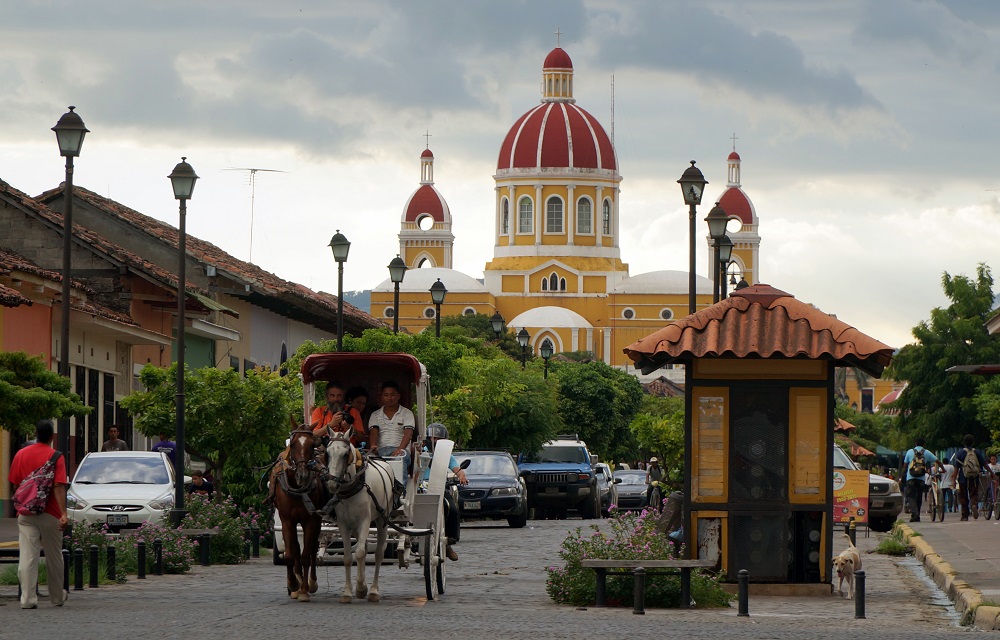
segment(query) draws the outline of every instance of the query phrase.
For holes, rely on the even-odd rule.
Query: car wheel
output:
[[[522,528],[526,526],[527,518],[527,507],[525,506],[521,513],[509,516],[507,518],[508,525],[512,528]]]
[[[895,519],[891,517],[871,517],[869,523],[869,527],[874,531],[883,533],[888,532],[892,529]]]

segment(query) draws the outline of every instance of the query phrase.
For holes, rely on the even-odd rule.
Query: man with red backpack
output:
[[[37,595],[38,565],[41,549],[45,551],[49,597],[53,605],[62,606],[68,593],[64,591],[63,578],[62,533],[67,524],[66,501],[67,477],[65,459],[51,447],[54,430],[51,420],[41,420],[36,425],[36,443],[18,450],[11,464],[8,480],[15,486],[14,505],[18,513],[19,543],[19,560],[18,575],[21,588],[21,609],[37,609]]]

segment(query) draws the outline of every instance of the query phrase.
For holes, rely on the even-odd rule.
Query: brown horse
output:
[[[316,566],[321,526],[321,518],[316,509],[324,507],[324,489],[317,472],[309,463],[314,459],[316,444],[312,431],[307,428],[295,428],[291,433],[287,459],[279,459],[271,478],[274,488],[274,504],[281,521],[287,571],[287,587],[289,596],[301,602],[309,602],[311,593],[317,592]],[[302,527],[302,548],[300,549],[298,537],[298,526]]]

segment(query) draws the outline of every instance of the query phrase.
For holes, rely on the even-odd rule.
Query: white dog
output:
[[[838,593],[843,597],[843,585],[846,579],[848,586],[848,592],[847,599],[853,599],[855,594],[855,572],[861,569],[862,565],[860,555],[857,549],[851,541],[848,535],[844,534],[849,546],[836,557],[833,560],[833,564],[839,578]]]

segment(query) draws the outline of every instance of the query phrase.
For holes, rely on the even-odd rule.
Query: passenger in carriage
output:
[[[399,385],[393,380],[383,382],[380,397],[382,406],[371,414],[368,425],[369,431],[369,449],[384,457],[404,455],[404,473],[408,474],[410,466],[409,446],[412,441],[415,428],[415,417],[411,410],[400,405],[401,395]],[[405,478],[398,478],[405,483]]]
[[[458,557],[452,546],[460,538],[460,514],[458,505],[454,503],[453,495],[446,491],[444,495],[445,507],[445,534],[447,538],[446,556],[453,561],[457,561]],[[432,461],[438,440],[448,438],[448,430],[442,423],[433,423],[427,426],[427,444],[424,449],[430,452]],[[449,459],[448,467],[455,475],[459,484],[464,485],[468,484],[465,470],[461,468],[453,455]],[[422,480],[426,481],[430,480],[430,465],[423,472]]]
[[[366,389],[362,386],[353,386],[346,391],[345,400],[346,404],[354,408],[362,418],[363,426],[365,430],[365,434],[367,439],[367,427],[368,421],[372,412],[368,407],[368,394]]]
[[[354,407],[345,404],[345,388],[343,384],[334,381],[327,384],[325,392],[326,404],[313,409],[310,419],[314,435],[321,436],[327,435],[327,429],[334,432],[346,432],[352,429],[351,441],[355,446],[359,446],[368,438],[361,414]]]

